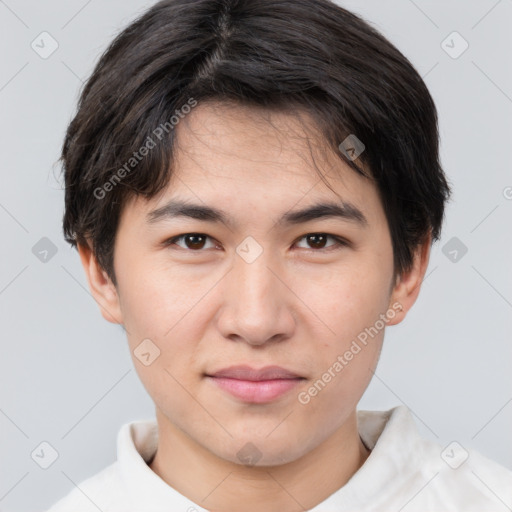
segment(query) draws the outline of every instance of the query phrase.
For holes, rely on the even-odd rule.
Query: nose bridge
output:
[[[264,304],[272,301],[270,294],[271,287],[274,283],[275,277],[270,269],[274,263],[272,256],[271,251],[264,249],[262,245],[252,237],[248,236],[237,246],[234,264],[234,272],[233,279],[237,280],[236,289],[236,294],[242,293],[244,301],[254,302],[253,306],[260,307]]]
[[[266,255],[262,254],[255,261],[249,262],[239,257],[235,264],[236,269],[234,278],[237,278],[236,289],[236,293],[243,302],[243,306],[251,306],[250,310],[256,310],[270,303],[274,300],[270,293],[273,285],[274,291],[277,292],[274,274],[270,270],[271,263]]]
[[[226,337],[237,336],[252,344],[260,344],[279,335],[289,335],[293,329],[294,320],[289,307],[289,297],[283,284],[276,276],[271,254],[262,250],[256,256],[254,252],[255,246],[251,247],[249,241],[249,248],[240,243],[232,270],[228,275],[228,281],[225,291],[224,305],[219,326]],[[243,252],[244,248],[249,251]]]

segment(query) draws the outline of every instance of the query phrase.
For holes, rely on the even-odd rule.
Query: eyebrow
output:
[[[369,223],[361,210],[351,203],[346,201],[338,202],[323,202],[312,205],[300,210],[287,212],[275,223],[280,226],[287,225],[296,225],[318,219],[323,218],[340,218],[347,221],[352,222],[362,227],[367,227]],[[153,224],[168,219],[180,217],[191,218],[196,220],[221,223],[232,228],[234,224],[231,218],[222,210],[213,207],[177,200],[172,200],[161,207],[148,213],[146,219],[149,224]]]

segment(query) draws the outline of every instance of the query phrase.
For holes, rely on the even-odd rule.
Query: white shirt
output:
[[[447,448],[420,437],[410,411],[403,405],[387,411],[357,411],[359,433],[366,446],[372,450],[366,461],[347,483],[309,512],[503,512],[512,510],[512,472],[474,451],[466,452],[460,445],[451,443]],[[47,512],[190,512],[209,512],[187,498],[166,483],[146,464],[156,451],[158,440],[156,420],[144,420],[124,424],[119,431],[117,443],[117,461],[81,483]]]

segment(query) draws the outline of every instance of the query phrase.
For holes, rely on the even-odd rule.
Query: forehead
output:
[[[300,209],[320,203],[340,203],[349,209],[360,211],[368,221],[383,214],[376,188],[372,182],[359,175],[328,147],[316,126],[306,113],[291,113],[229,104],[201,103],[177,125],[172,175],[169,185],[157,196],[148,201],[138,197],[136,202],[150,224],[155,210],[164,208],[172,199],[227,211],[252,220],[259,215],[279,219],[287,211]],[[329,187],[319,177],[321,172]]]
[[[207,163],[207,170],[224,170],[228,173],[238,172],[245,175],[246,179],[260,179],[262,172],[275,180],[281,179],[286,180],[291,177],[317,180],[319,175],[314,172],[314,164],[321,165],[325,174],[334,163],[334,159],[321,134],[307,114],[299,111],[285,112],[232,104],[208,102],[200,105],[178,125],[176,147],[176,172],[186,171],[191,175],[193,171],[202,171],[194,162]]]

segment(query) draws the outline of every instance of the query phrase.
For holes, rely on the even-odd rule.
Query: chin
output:
[[[286,464],[294,461],[301,457],[308,448],[304,446],[302,450],[297,449],[298,445],[290,443],[290,438],[276,438],[270,441],[264,437],[245,437],[230,441],[230,446],[226,446],[219,450],[215,450],[215,454],[219,457],[230,462],[243,466],[250,467],[271,467]]]

